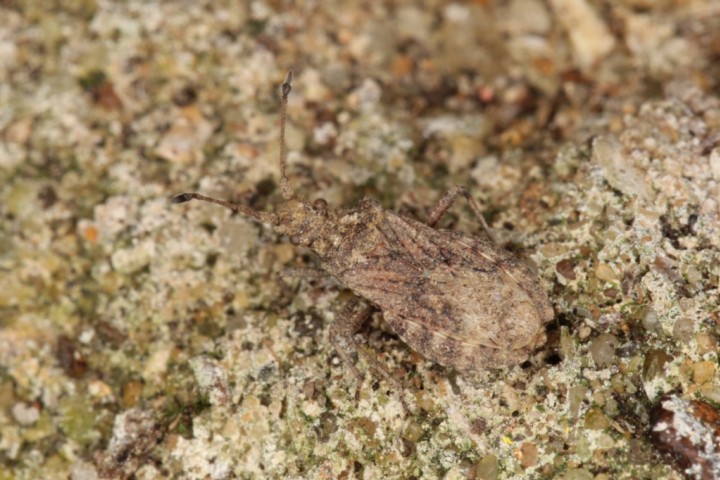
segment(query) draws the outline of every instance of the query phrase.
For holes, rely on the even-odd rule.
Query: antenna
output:
[[[287,155],[285,137],[285,132],[288,98],[292,88],[293,70],[289,70],[281,86],[282,97],[280,119],[280,157],[281,185],[280,183],[282,197],[286,200],[289,200],[293,198],[293,193],[286,174],[286,157]]]
[[[286,174],[286,150],[285,137],[286,115],[288,99],[292,86],[293,71],[289,70],[281,86],[282,98],[280,120],[280,148],[281,192],[284,199],[289,201],[294,196]],[[275,213],[258,211],[248,207],[217,199],[195,192],[178,194],[171,199],[171,203],[176,204],[188,202],[194,199],[220,205],[246,216],[262,222],[277,225],[279,220]]]
[[[217,199],[194,192],[189,193],[184,193],[174,196],[170,201],[174,204],[178,204],[187,202],[193,199],[217,204],[226,207],[247,217],[253,218],[261,222],[277,225],[278,221],[277,215],[272,212],[267,212],[257,211],[252,208]]]

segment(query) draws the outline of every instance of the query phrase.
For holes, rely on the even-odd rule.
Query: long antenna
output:
[[[284,199],[289,200],[293,198],[293,193],[286,174],[286,153],[285,134],[286,116],[288,96],[292,88],[293,71],[291,69],[287,74],[281,87],[282,95],[280,126],[280,157],[281,183],[281,192]],[[217,204],[235,211],[243,215],[257,220],[263,222],[277,225],[279,220],[275,213],[258,211],[248,207],[217,199],[195,192],[178,194],[171,199],[171,203],[175,204],[184,203],[194,199]]]
[[[226,207],[247,217],[253,218],[261,222],[268,223],[275,225],[279,222],[276,214],[272,212],[257,211],[245,206],[236,204],[206,196],[199,193],[193,192],[191,193],[184,193],[174,196],[170,201],[174,204],[184,203],[194,199],[197,200],[213,203]]]
[[[288,200],[293,198],[293,193],[286,174],[286,148],[285,135],[286,117],[288,98],[292,88],[293,70],[289,70],[281,86],[282,98],[280,120],[280,159],[279,157],[281,174],[281,193],[284,199]]]

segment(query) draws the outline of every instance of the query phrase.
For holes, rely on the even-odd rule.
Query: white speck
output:
[[[465,6],[458,3],[453,3],[446,6],[444,10],[444,15],[446,19],[450,22],[459,23],[466,21],[470,18],[470,13],[469,9]]]
[[[86,329],[79,335],[79,339],[80,343],[87,345],[91,342],[95,335],[95,331],[92,329]]]
[[[314,130],[313,135],[313,141],[320,145],[326,145],[329,141],[337,136],[337,131],[333,123],[329,122],[325,122]]]

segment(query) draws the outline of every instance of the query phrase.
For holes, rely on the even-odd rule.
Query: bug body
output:
[[[553,317],[552,308],[536,274],[513,254],[497,246],[491,238],[480,238],[456,231],[434,229],[434,225],[459,195],[465,196],[479,219],[484,224],[477,205],[464,188],[456,188],[440,200],[427,225],[384,209],[374,200],[364,199],[355,208],[332,210],[322,198],[310,203],[290,191],[285,173],[284,140],[281,140],[282,191],[286,201],[273,212],[259,212],[194,193],[181,194],[173,198],[173,204],[198,199],[218,203],[263,222],[271,223],[278,232],[288,235],[293,244],[308,247],[318,255],[321,268],[382,311],[387,324],[412,348],[435,362],[464,371],[500,367],[520,363],[535,349],[546,342],[545,326]],[[357,373],[353,360],[356,353],[363,353],[352,336],[372,310],[355,312],[351,304],[335,321],[331,328],[331,339],[342,356]],[[291,78],[290,73],[283,85],[283,113],[281,117],[281,139],[284,131],[285,111]]]

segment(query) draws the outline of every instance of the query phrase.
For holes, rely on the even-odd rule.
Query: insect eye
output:
[[[321,198],[317,198],[319,199],[314,200],[312,204],[312,208],[317,212],[319,213],[323,213],[323,214],[327,212],[327,208],[328,206],[327,201]]]
[[[289,239],[291,244],[295,246],[299,246],[301,244],[302,240],[301,236],[299,235],[291,235]]]

